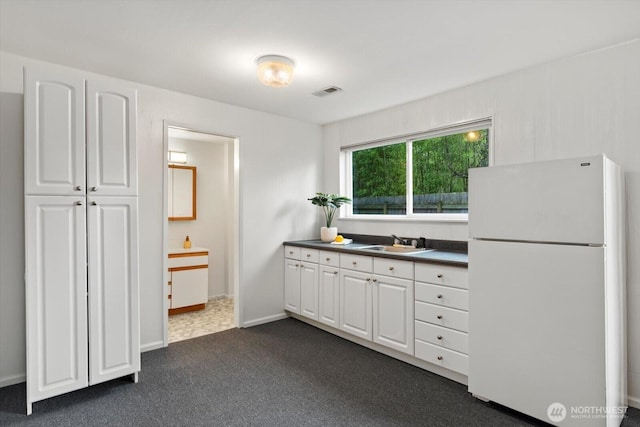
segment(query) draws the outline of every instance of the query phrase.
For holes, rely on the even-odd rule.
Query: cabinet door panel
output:
[[[87,81],[87,186],[89,192],[101,196],[107,195],[126,196],[132,196],[137,195],[136,107],[136,91],[107,82],[97,81]]]
[[[340,275],[340,329],[365,339],[372,340],[372,300],[370,279],[372,278],[370,274],[346,270],[341,270]]]
[[[340,301],[339,276],[338,267],[320,266],[319,281],[319,321],[333,327],[338,328],[340,327],[339,319]]]
[[[140,371],[139,328],[139,315],[138,310],[139,288],[138,282],[137,199],[133,197],[95,197],[89,199],[88,208],[89,229],[88,242],[89,263],[88,267],[89,289],[90,367],[90,384],[95,384]]]
[[[413,281],[381,276],[374,276],[373,293],[373,341],[405,353],[413,354],[414,342],[414,316]]]
[[[59,73],[52,69],[43,70],[26,68],[24,78],[25,162],[25,193],[31,195],[45,195],[49,194],[64,195],[83,194],[85,189],[85,132],[84,79],[69,73]]]
[[[313,319],[318,320],[318,265],[313,263],[301,263],[300,276],[300,314]]]
[[[172,292],[171,299],[171,309],[206,303],[208,300],[208,268],[197,268],[171,272],[171,288]]]
[[[85,214],[84,198],[49,196],[28,196],[25,201],[26,219],[26,278],[27,342],[27,399],[28,403],[88,386],[87,341],[86,259]]]
[[[297,260],[289,259],[285,259],[284,263],[285,273],[285,282],[284,309],[300,315],[300,262]]]

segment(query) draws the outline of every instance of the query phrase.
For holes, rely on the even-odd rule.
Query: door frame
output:
[[[240,201],[239,136],[231,136],[224,133],[211,130],[204,130],[200,127],[187,124],[163,120],[163,192],[162,196],[163,204],[163,217],[162,246],[163,260],[162,264],[163,290],[163,341],[164,347],[168,346],[168,312],[169,308],[168,291],[168,241],[168,202],[167,196],[168,184],[168,134],[169,128],[179,129],[229,138],[233,140],[228,148],[232,153],[232,160],[231,164],[233,177],[228,184],[228,189],[231,193],[231,202],[228,214],[228,220],[231,225],[227,248],[229,255],[227,266],[229,273],[229,282],[233,284],[234,298],[234,323],[236,327],[242,327],[244,320],[242,315],[243,311],[243,301],[240,283]]]

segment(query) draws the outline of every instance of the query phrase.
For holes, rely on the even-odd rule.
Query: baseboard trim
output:
[[[255,326],[276,321],[284,319],[290,317],[286,313],[282,313],[276,315],[268,316],[261,318],[245,321],[241,327],[246,328]]]
[[[149,343],[142,345],[141,346],[141,353],[154,350],[165,347],[164,342],[162,341],[157,341],[155,342]]]
[[[22,373],[17,375],[2,377],[4,378],[0,378],[0,388],[24,382],[26,381],[26,374]]]
[[[640,398],[633,396],[628,396],[628,406],[640,409]]]

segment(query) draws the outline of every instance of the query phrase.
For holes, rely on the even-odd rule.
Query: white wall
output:
[[[627,187],[627,273],[629,368],[629,391],[634,407],[640,405],[640,250],[640,126],[640,40],[510,74],[379,112],[327,125],[324,129],[324,191],[339,191],[339,146],[421,131],[462,121],[494,116],[494,164],[503,164],[591,155],[603,152],[624,168]],[[335,223],[343,231],[373,234],[394,234],[461,240],[467,240],[467,223],[447,224],[428,222],[403,223],[396,221],[384,222],[339,220]]]
[[[228,177],[229,154],[230,150],[227,144],[233,143],[233,139],[228,138],[228,143],[190,140],[170,137],[168,141],[169,150],[187,152],[187,165],[197,167],[196,200],[196,220],[184,221],[169,221],[168,228],[168,249],[182,247],[185,237],[189,235],[193,246],[209,248],[209,265],[208,294],[210,299],[218,297],[233,295],[233,287],[229,285],[229,279],[227,249],[231,224],[228,223],[227,214],[231,201],[228,189]]]
[[[165,155],[163,148],[163,120],[239,138],[240,180],[240,293],[244,301],[243,324],[254,324],[284,316],[282,302],[283,288],[282,241],[308,238],[316,234],[318,223],[314,210],[307,210],[307,197],[317,191],[321,174],[321,130],[319,126],[260,112],[134,83],[126,82],[138,88],[138,122],[140,238],[140,256],[141,344],[146,351],[163,345],[163,225],[166,220],[163,214],[162,188]],[[0,145],[2,149],[0,176],[1,213],[0,220],[0,266],[0,386],[17,382],[24,378],[25,340],[24,311],[23,180],[22,67],[39,62],[0,51]],[[87,72],[87,76],[105,78]]]

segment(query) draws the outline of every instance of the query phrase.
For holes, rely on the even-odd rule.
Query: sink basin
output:
[[[431,251],[434,249],[429,249],[409,247],[400,246],[380,245],[373,245],[369,246],[363,246],[358,249],[372,250],[386,252],[406,254],[421,253]]]

